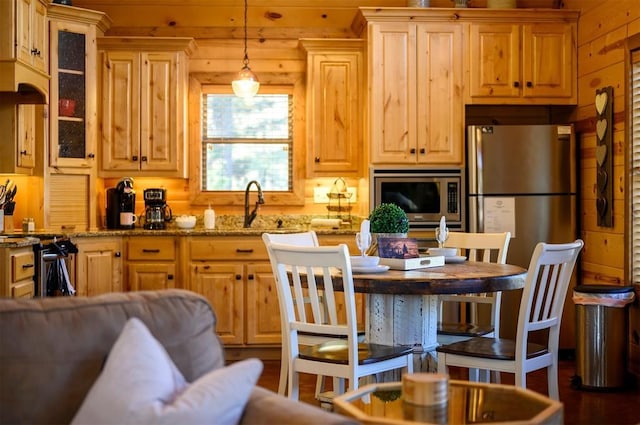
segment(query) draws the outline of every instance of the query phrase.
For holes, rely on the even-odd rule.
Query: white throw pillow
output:
[[[111,350],[103,370],[89,392],[71,424],[182,424],[238,424],[251,392],[262,372],[262,362],[257,359],[249,359],[209,372],[190,384],[186,382],[166,351],[139,319],[133,317],[126,324]]]

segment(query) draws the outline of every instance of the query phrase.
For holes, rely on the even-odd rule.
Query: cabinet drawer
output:
[[[175,238],[171,237],[133,237],[127,241],[127,260],[146,260],[173,261],[176,257],[176,249]]]
[[[33,298],[34,294],[34,281],[23,282],[12,286],[11,291],[11,298]]]
[[[29,251],[14,253],[16,254],[11,254],[12,274],[11,276],[12,282],[16,282],[25,279],[32,278],[34,275],[34,270],[35,266],[34,259],[34,255],[33,251],[29,250]]]
[[[190,241],[190,260],[222,260],[226,259],[239,260],[268,260],[268,254],[264,243],[260,237],[218,237],[214,238],[195,238]]]

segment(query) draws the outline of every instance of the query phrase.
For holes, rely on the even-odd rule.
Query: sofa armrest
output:
[[[336,425],[359,424],[356,420],[337,414],[328,412],[319,408],[303,402],[299,402],[279,395],[263,388],[256,386],[253,391],[248,402],[241,420],[240,424],[252,425],[293,424],[309,425],[312,424]]]

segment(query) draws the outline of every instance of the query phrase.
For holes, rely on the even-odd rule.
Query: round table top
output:
[[[404,271],[400,270],[389,270],[383,273],[353,274],[354,288],[356,292],[381,294],[414,295],[477,293],[520,289],[524,287],[527,270],[515,265],[478,262],[466,262],[458,264],[446,264],[442,266]]]

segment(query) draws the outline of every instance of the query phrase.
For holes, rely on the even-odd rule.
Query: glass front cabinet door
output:
[[[49,158],[51,167],[91,169],[95,164],[97,137],[97,61],[96,36],[102,36],[108,27],[108,18],[103,13],[74,7],[51,5],[49,10],[51,91],[50,96],[50,147]]]

